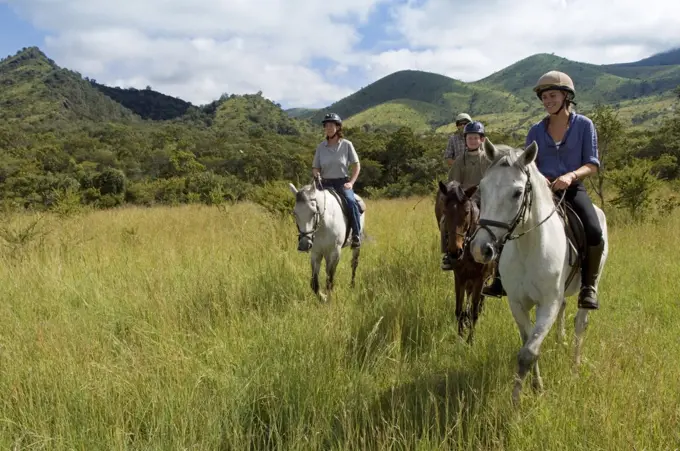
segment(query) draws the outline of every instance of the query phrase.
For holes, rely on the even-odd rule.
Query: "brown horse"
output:
[[[475,226],[479,218],[479,207],[473,199],[478,187],[474,186],[464,190],[458,182],[452,181],[445,184],[440,181],[435,206],[435,214],[439,225],[440,219],[444,214],[447,236],[447,250],[455,261],[453,270],[455,283],[456,307],[455,312],[458,323],[458,332],[462,339],[466,323],[470,328],[467,342],[472,344],[475,326],[481,312],[484,300],[482,290],[485,283],[494,273],[495,261],[488,264],[480,264],[475,261],[469,251],[468,242],[474,231]],[[467,300],[471,306],[471,312]]]

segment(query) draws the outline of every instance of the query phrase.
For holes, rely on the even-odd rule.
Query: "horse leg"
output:
[[[336,248],[326,256],[326,289],[328,296],[328,300],[330,301],[333,289],[335,273],[339,262],[340,256],[340,248]]]
[[[543,384],[539,369],[538,360],[540,352],[540,346],[552,327],[557,318],[562,302],[561,298],[546,304],[538,304],[536,311],[536,323],[527,343],[520,353],[520,360],[525,366],[533,363],[534,371],[533,388],[538,391],[543,390]]]
[[[322,259],[323,258],[322,254],[316,252],[312,252],[310,259],[312,272],[311,281],[310,285],[312,290],[317,297],[323,298],[323,294],[320,292],[319,275]]]
[[[481,279],[476,280],[473,287],[470,298],[472,305],[472,319],[469,333],[467,341],[469,345],[473,343],[475,328],[483,306],[483,303],[485,299],[483,295],[481,294],[483,289],[484,279],[480,278]]]
[[[588,325],[588,313],[589,313],[587,309],[578,309],[574,322],[575,322],[575,348],[574,363],[576,367],[579,367],[581,363],[581,353],[583,341],[584,336],[583,335]]]
[[[566,330],[565,326],[566,304],[566,299],[567,298],[563,299],[558,313],[557,320],[558,324],[557,333],[557,339],[560,344],[566,345]]]
[[[352,249],[351,274],[351,282],[350,287],[353,288],[355,287],[355,278],[357,267],[358,267],[361,248],[354,248]]]
[[[527,363],[523,356],[523,352],[526,348],[532,328],[531,318],[523,303],[512,300],[510,300],[510,308],[518,328],[522,342],[522,347],[518,354],[518,370],[515,377],[515,381],[512,396],[513,404],[518,405],[523,382],[533,362]]]
[[[455,314],[457,319],[458,327],[458,334],[462,339],[465,326],[465,317],[463,311],[463,307],[465,303],[465,288],[464,283],[462,279],[457,272],[454,272],[455,295],[456,299]]]

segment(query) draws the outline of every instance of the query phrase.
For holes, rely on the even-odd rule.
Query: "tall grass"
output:
[[[371,201],[367,215],[367,232],[372,238],[363,245],[356,290],[350,290],[349,251],[342,256],[333,303],[320,305],[310,292],[308,255],[296,253],[296,230],[291,220],[270,218],[250,204],[222,209],[194,206],[97,212],[68,219],[19,217],[5,221],[0,278],[0,449],[154,450],[339,449],[464,449],[523,450],[674,449],[680,447],[680,374],[678,244],[679,214],[662,224],[615,226],[611,232],[611,255],[601,288],[602,310],[593,313],[584,348],[585,363],[579,372],[571,371],[571,348],[562,348],[551,335],[544,344],[541,359],[546,392],[538,397],[527,387],[520,410],[511,408],[510,389],[520,340],[505,300],[488,299],[472,347],[457,339],[451,274],[439,271],[438,237],[431,200]],[[567,313],[572,320],[576,304],[571,300]]]

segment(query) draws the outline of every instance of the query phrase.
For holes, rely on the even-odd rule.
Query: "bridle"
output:
[[[466,253],[469,249],[469,244],[476,233],[476,229],[472,226],[475,224],[475,220],[478,219],[479,214],[479,210],[475,204],[473,200],[468,198],[467,202],[470,202],[471,206],[470,211],[466,215],[465,219],[466,219],[468,225],[464,233],[461,233],[456,230],[456,235],[464,239],[462,247],[462,250],[459,254],[456,260],[459,261],[463,259]]]
[[[296,226],[298,230],[298,240],[299,240],[305,237],[309,238],[312,242],[316,232],[317,232],[324,217],[326,209],[326,201],[324,201],[324,206],[323,211],[320,210],[318,198],[316,196],[319,190],[316,190],[315,196],[313,200],[316,207],[314,212],[312,229],[308,231],[303,231],[298,224],[296,219]],[[312,182],[316,184],[316,181]]]
[[[518,234],[513,234],[518,225],[526,221],[526,213],[531,209],[533,202],[533,189],[530,172],[523,168],[522,171],[527,177],[521,205],[517,213],[511,222],[507,223],[493,220],[480,218],[478,221],[478,226],[470,240],[471,241],[480,229],[487,230],[493,241],[493,245],[496,250],[501,249],[507,241],[518,239],[533,230],[539,227],[549,219],[557,210],[562,203],[566,193],[566,188],[563,192],[558,203],[555,203],[553,210],[542,220],[532,227]],[[490,227],[498,227],[507,231],[499,238]]]

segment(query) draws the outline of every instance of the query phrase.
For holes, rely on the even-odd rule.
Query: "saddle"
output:
[[[336,198],[340,204],[343,215],[347,224],[345,240],[344,241],[343,247],[349,246],[351,235],[351,223],[349,215],[349,210],[348,205],[343,195],[339,194],[336,190],[330,187],[323,188]],[[366,210],[366,206],[364,200],[360,196],[355,193],[355,196],[360,214],[363,214]]]
[[[573,279],[578,274],[582,261],[586,254],[586,239],[585,230],[582,222],[569,203],[564,202],[557,207],[557,212],[564,226],[565,233],[567,237],[567,242],[569,250],[569,262],[572,268],[565,285],[569,286]],[[557,195],[553,194],[553,201],[557,205],[560,199]]]

